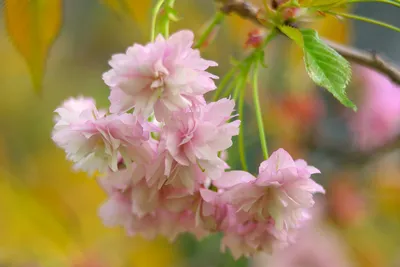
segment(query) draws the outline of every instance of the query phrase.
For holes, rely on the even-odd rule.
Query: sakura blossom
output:
[[[272,220],[264,221],[264,222],[248,221],[244,223],[238,223],[229,229],[225,230],[221,243],[222,252],[228,248],[235,259],[237,259],[243,256],[249,257],[257,254],[260,252],[272,253],[274,251],[285,248],[289,243],[287,242],[291,240],[286,231],[277,231]]]
[[[175,112],[166,123],[161,136],[161,143],[168,152],[168,165],[172,164],[172,160],[183,166],[188,166],[191,164],[199,165],[204,171],[206,175],[212,179],[218,179],[226,167],[226,163],[218,156],[218,153],[227,149],[232,145],[232,136],[239,134],[239,129],[240,121],[236,120],[230,122],[226,122],[233,117],[231,115],[235,104],[233,100],[226,99],[222,99],[217,102],[213,102],[206,105],[188,109],[184,111]],[[170,167],[166,172],[168,176]]]
[[[111,227],[120,226],[124,227],[129,235],[139,234],[148,239],[152,239],[159,235],[165,236],[172,241],[176,238],[178,234],[185,232],[191,232],[200,237],[205,236],[209,232],[196,225],[196,207],[195,203],[200,200],[200,196],[191,195],[188,191],[183,188],[175,188],[171,186],[165,186],[159,191],[156,186],[152,187],[147,185],[145,177],[146,176],[144,166],[133,163],[131,167],[115,172],[110,171],[108,174],[99,179],[99,183],[108,195],[108,200],[99,208],[99,214],[105,225]]]
[[[205,70],[209,67],[218,65],[214,62],[200,58],[199,51],[191,48],[193,42],[194,36],[192,32],[187,30],[182,30],[172,35],[166,40],[161,34],[156,38],[155,42],[144,45],[135,44],[127,49],[126,54],[115,54],[109,62],[112,69],[103,75],[104,82],[111,88],[110,100],[111,104],[110,109],[111,113],[118,113],[127,111],[134,108],[135,114],[140,114],[146,117],[150,115],[155,108],[164,109],[168,111],[176,111],[180,109],[189,107],[200,100],[205,93],[215,89],[215,85],[212,79],[218,78]]]
[[[145,143],[149,138],[149,132],[145,128],[137,117],[131,114],[116,114],[108,115],[102,110],[96,110],[94,99],[80,98],[76,99],[70,99],[54,111],[59,115],[55,117],[56,123],[53,133],[53,139],[55,143],[66,151],[67,158],[75,163],[75,168],[86,171],[91,175],[96,171],[105,172],[109,168],[115,171],[117,168],[118,159],[121,155],[126,159],[130,161],[147,161],[151,159],[152,155],[152,151],[150,145]]]
[[[191,233],[200,238],[219,231],[223,234],[221,249],[230,251],[235,259],[245,256],[252,256],[260,252],[271,252],[293,243],[297,232],[310,217],[309,210],[314,206],[314,193],[324,193],[324,189],[310,178],[320,171],[310,166],[303,160],[294,160],[284,149],[279,149],[260,165],[257,176],[242,170],[231,170],[226,161],[228,150],[233,145],[232,138],[239,134],[240,121],[236,119],[234,99],[226,98],[207,103],[204,94],[216,88],[212,79],[217,77],[205,71],[217,63],[200,58],[199,51],[192,49],[193,33],[189,31],[179,31],[167,39],[159,35],[155,41],[144,46],[136,44],[129,48],[125,54],[114,55],[110,62],[112,68],[102,77],[110,89],[110,113],[104,110],[97,110],[94,99],[81,97],[68,99],[56,111],[56,122],[52,136],[55,143],[65,151],[68,159],[75,163],[75,168],[85,171],[91,175],[96,172],[99,185],[108,197],[97,212],[106,227],[123,227],[128,235],[140,235],[151,240],[160,234],[173,242],[180,233]]]
[[[236,207],[238,211],[243,211],[252,216],[257,220],[264,221],[273,218],[275,224],[278,229],[288,229],[300,226],[303,221],[308,219],[308,214],[307,209],[311,208],[314,204],[313,193],[324,193],[323,188],[311,179],[311,174],[320,172],[313,167],[307,165],[303,160],[294,161],[288,153],[284,149],[279,149],[271,155],[269,159],[261,163],[259,170],[259,174],[257,178],[246,172],[240,171],[234,171],[225,173],[222,178],[215,182],[217,187],[222,188],[226,190],[222,197],[229,203]]]

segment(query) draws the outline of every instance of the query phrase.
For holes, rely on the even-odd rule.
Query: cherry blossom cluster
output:
[[[128,48],[126,53],[114,55],[109,63],[112,68],[102,77],[111,90],[109,111],[98,110],[93,99],[82,97],[68,100],[56,109],[56,123],[53,133],[53,139],[58,146],[63,148],[76,169],[85,171],[91,174],[100,172],[99,183],[108,195],[108,199],[98,211],[106,226],[123,226],[130,235],[139,234],[147,238],[162,235],[173,241],[180,233],[189,232],[200,238],[215,232],[223,232],[222,249],[229,248],[235,258],[252,255],[259,251],[270,251],[276,247],[282,247],[292,242],[296,232],[309,217],[308,211],[314,204],[313,193],[324,192],[323,188],[311,179],[311,175],[320,171],[301,160],[294,161],[283,148],[273,153],[269,159],[261,163],[257,177],[243,171],[228,171],[229,167],[221,157],[232,144],[232,137],[238,135],[240,123],[233,114],[235,101],[224,98],[216,102],[206,103],[204,94],[215,89],[215,76],[206,71],[208,67],[218,65],[214,62],[202,59],[198,50],[191,49],[194,37],[191,31],[179,31],[166,40],[160,34],[155,41],[144,46],[136,44]]]

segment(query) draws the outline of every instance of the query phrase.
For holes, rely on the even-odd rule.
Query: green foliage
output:
[[[281,32],[282,32],[291,39],[298,45],[302,48],[304,48],[304,45],[303,36],[299,29],[288,26],[283,26],[279,27],[279,28]]]
[[[351,78],[351,68],[349,62],[345,59],[333,49],[323,42],[318,36],[317,31],[310,29],[302,29],[301,32],[303,36],[304,45],[303,49],[304,53],[304,60],[306,69],[310,77],[316,84],[325,88],[331,93],[344,105],[351,108],[356,111],[356,106],[350,101],[346,95],[346,88]]]
[[[341,6],[349,2],[349,0],[305,0],[301,5],[302,7],[315,8],[331,8]]]
[[[346,88],[351,78],[351,68],[349,62],[345,59],[333,49],[323,42],[319,37],[317,31],[310,29],[296,29],[288,26],[284,26],[279,29],[303,49],[305,66],[308,74],[313,81],[318,85],[325,88],[344,105],[356,111],[356,106],[348,98],[346,94]]]
[[[11,40],[16,48],[25,59],[30,70],[34,87],[37,92],[41,90],[44,69],[48,53],[61,27],[62,0],[4,0],[4,7],[6,27]],[[316,32],[308,29],[300,30],[284,25],[282,19],[272,19],[273,23],[264,25],[270,27],[274,24],[286,35],[296,42],[303,49],[306,68],[313,81],[329,90],[339,101],[348,107],[355,109],[354,105],[346,96],[345,88],[350,79],[351,73],[348,62],[319,39]],[[399,7],[399,0],[305,0],[300,3],[296,0],[290,0],[280,6],[277,13],[266,8],[266,12],[273,17],[280,18],[278,13],[288,7],[302,7],[325,12],[329,14],[346,18],[355,19],[379,25],[400,32],[400,28],[378,21],[346,13],[334,12],[335,8],[351,3],[362,2],[377,2],[388,3]],[[166,38],[169,34],[169,22],[179,20],[177,13],[173,7],[175,0],[158,0],[152,11],[152,22],[151,41],[158,33],[162,33]],[[144,1],[140,2],[125,0],[98,0],[119,14],[123,14],[135,18],[143,16],[149,8],[152,1]],[[218,12],[207,30],[200,39],[195,47],[199,47],[207,38],[215,26],[221,23],[224,17],[223,13]],[[267,6],[266,1],[263,3]]]

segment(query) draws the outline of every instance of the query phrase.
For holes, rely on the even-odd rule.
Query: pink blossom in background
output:
[[[348,249],[344,240],[341,239],[339,234],[332,228],[326,225],[324,225],[319,215],[314,213],[317,211],[314,208],[311,212],[313,216],[313,220],[309,221],[303,229],[299,230],[296,238],[296,242],[282,250],[278,250],[269,255],[265,253],[260,253],[254,258],[253,265],[255,267],[312,267],[353,267],[354,265],[351,260]]]
[[[213,79],[217,77],[205,71],[208,67],[218,65],[214,62],[202,59],[198,50],[192,49],[194,36],[192,32],[187,30],[182,30],[165,39],[160,34],[156,39],[154,43],[150,43],[144,46],[136,44],[128,48],[125,54],[118,54],[113,56],[109,63],[112,69],[103,75],[104,82],[111,88],[110,100],[111,104],[110,109],[112,113],[124,112],[135,107],[135,114],[142,114],[146,117],[151,114],[156,106],[169,111],[174,111],[192,106],[192,101],[197,102],[199,97],[202,98],[204,93],[216,89]]]
[[[358,112],[354,114],[350,121],[350,127],[353,133],[353,140],[360,150],[368,150],[382,145],[394,138],[400,133],[400,87],[392,83],[387,77],[374,71],[364,68],[359,68],[359,73],[362,78],[363,84],[363,97],[359,106]]]

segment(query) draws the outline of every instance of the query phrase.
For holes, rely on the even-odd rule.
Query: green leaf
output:
[[[346,0],[307,0],[302,3],[301,6],[304,7],[335,7],[340,6],[350,1]]]
[[[59,32],[61,26],[62,4],[62,0],[5,0],[4,10],[6,27],[9,37],[15,47],[24,58],[30,70],[33,86],[37,92],[41,92],[43,76],[45,68],[47,56],[50,49]]]
[[[166,8],[165,6],[165,11],[167,15],[169,20],[175,22],[179,21],[180,19],[178,15],[178,13],[174,8],[167,6]]]
[[[351,78],[351,68],[349,62],[320,39],[317,32],[311,29],[301,29],[300,31],[303,37],[304,47],[303,45],[305,67],[311,79],[318,85],[327,89],[331,93],[344,105],[351,108],[355,111],[357,110],[356,106],[346,97],[346,88]]]
[[[300,46],[302,48],[304,48],[304,45],[303,36],[299,29],[288,26],[280,26],[279,28],[285,35],[291,39],[296,42],[296,44]]]

